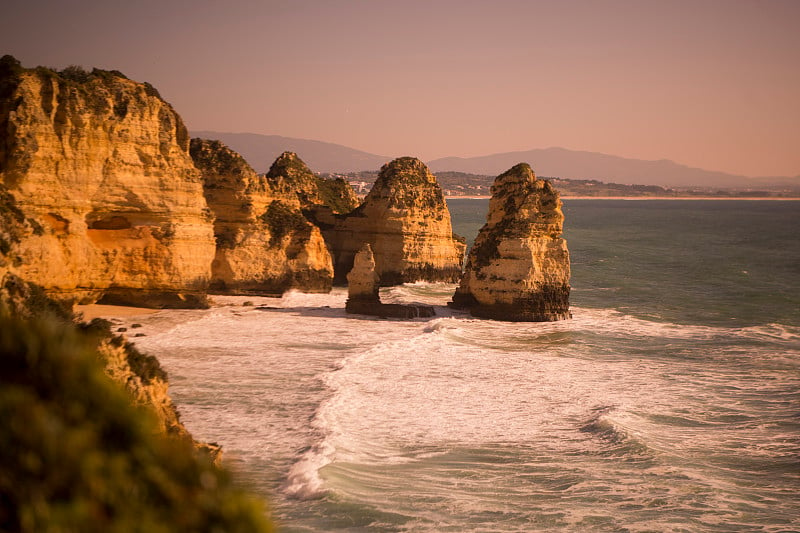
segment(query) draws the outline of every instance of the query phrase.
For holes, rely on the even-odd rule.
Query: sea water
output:
[[[384,302],[418,302],[436,306],[437,317],[407,321],[378,319],[344,314],[345,289],[322,295],[289,293],[280,299],[217,297],[213,308],[205,311],[166,311],[127,322],[140,322],[136,346],[158,357],[170,375],[171,393],[194,437],[223,444],[226,461],[253,490],[267,498],[281,531],[800,531],[800,201],[659,201],[565,200],[565,233],[572,257],[572,320],[554,323],[507,323],[473,318],[445,307],[455,286],[419,283],[381,290]],[[455,231],[472,240],[485,219],[487,200],[449,200]]]

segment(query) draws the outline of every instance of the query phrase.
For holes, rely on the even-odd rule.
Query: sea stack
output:
[[[348,298],[346,306],[348,312],[354,312],[353,310],[359,303],[376,304],[380,304],[379,293],[379,277],[375,270],[375,264],[374,255],[369,244],[365,244],[355,257],[353,267],[347,275],[348,287]]]
[[[58,72],[43,68],[25,69],[11,56],[0,57],[0,179],[29,224],[17,247],[20,277],[42,286],[51,297],[88,303],[103,297],[104,302],[160,307],[203,307],[215,248],[212,219],[203,196],[201,178],[189,155],[189,135],[180,117],[150,84],[132,81],[117,71],[83,70],[73,66]]]
[[[342,283],[353,266],[355,257],[365,243],[369,243],[373,252],[380,284],[386,286],[418,281],[442,282],[457,282],[461,273],[465,244],[453,234],[450,217],[441,188],[425,164],[415,158],[403,156],[383,166],[373,187],[360,206],[348,215],[337,218],[332,226],[322,228],[333,257],[336,280]]]
[[[570,318],[569,299],[570,262],[566,241],[561,237],[564,218],[558,193],[548,180],[537,180],[529,164],[520,163],[496,178],[492,187],[487,222],[481,229],[469,254],[464,274],[451,303],[451,307],[468,309],[473,316],[511,321],[554,321]]]
[[[361,314],[381,317],[406,318],[431,317],[436,315],[433,307],[420,305],[388,304],[381,303],[379,295],[380,281],[375,269],[376,264],[371,247],[368,243],[363,245],[362,249],[355,255],[353,267],[347,276],[348,286],[348,299],[346,303],[346,312],[354,314]]]
[[[216,253],[211,266],[210,291],[214,293],[247,295],[255,294],[276,296],[291,289],[307,292],[328,292],[332,287],[333,271],[331,259],[319,228],[307,220],[301,211],[301,203],[293,190],[276,190],[264,176],[259,176],[239,154],[218,141],[192,139],[190,153],[203,178],[203,191],[208,205],[215,217],[214,230],[216,241]],[[279,176],[279,159],[270,171]]]

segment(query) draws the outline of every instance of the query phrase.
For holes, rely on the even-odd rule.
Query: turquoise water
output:
[[[800,202],[565,200],[566,234],[572,258],[573,320],[543,324],[513,324],[475,319],[444,307],[455,286],[417,283],[382,291],[384,301],[424,302],[436,306],[438,317],[411,321],[375,320],[344,314],[344,290],[325,295],[286,294],[282,299],[219,298],[211,311],[165,311],[141,320],[139,347],[158,356],[170,374],[172,393],[190,430],[199,438],[222,443],[228,461],[254,489],[267,497],[284,531],[800,531],[800,249]],[[455,231],[472,239],[484,221],[486,200],[449,200]],[[244,299],[269,308],[242,307]]]

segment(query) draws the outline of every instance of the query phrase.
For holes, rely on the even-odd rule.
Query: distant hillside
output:
[[[293,151],[315,172],[353,172],[378,169],[392,158],[360,151],[340,145],[320,141],[292,138],[273,135],[264,135],[248,133],[230,133],[207,131],[191,131],[190,136],[221,141],[242,155],[257,172],[265,172],[276,158],[284,151]]]
[[[605,154],[556,148],[548,148],[496,154],[469,158],[448,157],[431,161],[427,164],[434,173],[457,172],[481,175],[496,176],[520,162],[529,162],[537,175],[577,180],[592,180],[608,183],[669,187],[733,188],[738,189],[769,188],[800,189],[800,177],[777,177],[753,178],[689,167],[667,160],[650,161],[624,158]],[[287,150],[296,152],[314,172],[333,173],[351,173],[365,171],[376,171],[392,158],[369,153],[333,143],[277,136],[246,133],[230,133],[207,131],[192,131],[191,136],[220,140],[239,153],[259,172],[265,172],[278,155]]]
[[[787,187],[781,186],[760,189],[752,187],[737,189],[706,187],[681,187],[669,188],[653,185],[630,185],[614,183],[607,183],[596,180],[576,180],[538,176],[550,180],[564,198],[591,197],[596,198],[619,197],[643,197],[688,198],[706,197],[727,198],[759,198],[763,197],[782,198],[795,198],[800,196],[800,187],[794,186]],[[441,171],[436,173],[436,177],[446,196],[453,197],[489,196],[491,186],[496,176],[471,174],[461,172]],[[323,177],[341,177],[348,181],[356,192],[362,196],[368,193],[377,176],[378,171],[363,171],[347,173],[322,173]]]
[[[556,148],[524,151],[502,153],[478,157],[466,158],[449,157],[435,160],[428,163],[433,172],[454,171],[476,174],[497,175],[520,162],[529,162],[537,175],[572,179],[595,180],[625,184],[652,185],[667,187],[715,187],[738,188],[767,186],[779,181],[799,181],[795,178],[761,178],[755,179],[743,176],[688,167],[668,160],[653,161],[624,158],[605,154]]]

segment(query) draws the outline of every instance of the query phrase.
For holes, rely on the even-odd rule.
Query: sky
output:
[[[151,82],[177,110],[190,129],[269,134],[327,141],[389,157],[411,155],[427,160],[448,156],[466,157],[555,146],[649,160],[668,159],[691,166],[749,176],[800,176],[800,0],[588,0],[584,1],[322,0],[295,1],[4,0],[0,22],[0,54],[12,54],[28,68],[40,65],[61,69],[69,65],[119,70],[134,80]]]

